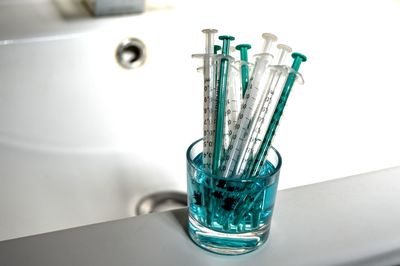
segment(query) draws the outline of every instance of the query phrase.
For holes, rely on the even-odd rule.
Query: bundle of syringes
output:
[[[203,65],[202,69],[204,77],[204,108],[203,165],[208,172],[223,177],[249,177],[256,176],[260,173],[280,119],[295,80],[302,85],[303,80],[298,71],[301,63],[306,61],[306,57],[299,53],[292,53],[293,62],[291,67],[285,64],[286,57],[291,54],[292,50],[288,45],[278,44],[276,48],[272,45],[277,41],[277,37],[269,33],[261,34],[264,42],[261,52],[255,55],[254,63],[248,61],[247,50],[252,47],[248,44],[240,44],[235,47],[240,52],[240,60],[236,60],[229,54],[233,50],[230,45],[235,37],[223,35],[218,37],[222,42],[222,47],[214,44],[214,39],[217,29],[206,29],[202,31],[205,35],[206,45],[204,54],[192,55],[203,59]],[[272,49],[277,49],[275,57]]]

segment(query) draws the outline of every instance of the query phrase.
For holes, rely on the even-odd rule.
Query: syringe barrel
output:
[[[253,76],[250,82],[249,87],[243,100],[244,102],[240,111],[235,131],[232,137],[231,144],[226,157],[223,172],[223,176],[226,177],[230,176],[236,172],[237,168],[237,164],[241,156],[243,144],[245,142],[251,120],[255,112],[260,99],[260,95],[264,88],[263,84],[267,79],[264,77],[267,73],[267,68],[273,59],[272,54],[259,54],[256,63],[255,68],[253,72]]]

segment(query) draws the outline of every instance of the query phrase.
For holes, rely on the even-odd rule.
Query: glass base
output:
[[[268,224],[264,225],[256,230],[251,232],[241,233],[225,233],[212,230],[202,225],[189,215],[189,235],[194,242],[199,246],[207,250],[218,254],[231,255],[238,255],[247,253],[255,250],[267,240],[269,233],[270,225]]]

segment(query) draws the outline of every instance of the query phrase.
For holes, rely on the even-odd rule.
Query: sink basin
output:
[[[182,86],[190,80],[202,78],[196,72],[188,48],[166,41],[160,46],[160,39],[173,38],[158,27],[149,25],[149,21],[163,18],[163,12],[150,13],[131,17],[95,19],[89,18],[72,21],[63,21],[57,19],[50,25],[37,19],[43,10],[55,16],[59,10],[48,1],[24,7],[33,10],[23,23],[36,23],[28,33],[26,27],[16,25],[12,35],[5,33],[0,38],[0,79],[2,83],[0,90],[0,175],[1,179],[0,194],[0,240],[62,229],[136,215],[137,205],[146,196],[166,191],[181,192],[186,191],[185,152],[189,144],[201,135],[201,88]],[[129,69],[122,67],[116,59],[117,48],[129,38],[137,39],[145,45],[144,62]],[[1,11],[12,13],[15,6],[11,5]],[[169,68],[173,61],[178,67],[172,72]],[[148,24],[145,30],[140,24]],[[125,57],[133,59],[129,52]],[[178,48],[183,52],[175,53]]]
[[[202,75],[195,71],[202,63],[191,58],[191,54],[204,51],[204,36],[200,29],[216,26],[221,34],[235,35],[235,44],[252,43],[249,58],[261,50],[261,33],[270,31],[278,35],[279,41],[308,56],[309,60],[301,70],[306,85],[294,88],[273,144],[284,157],[279,189],[305,185],[399,165],[400,129],[395,122],[399,113],[396,64],[400,58],[394,51],[400,44],[400,39],[393,36],[399,21],[398,3],[366,3],[362,1],[316,5],[312,10],[298,3],[250,1],[246,4],[251,12],[244,13],[229,2],[146,1],[146,11],[141,15],[93,18],[80,0],[0,0],[0,240],[13,238],[132,216],[152,210],[165,210],[176,204],[186,190],[185,155],[187,146],[202,135]],[[298,17],[300,9],[304,15],[295,26],[277,11],[265,16],[265,10],[286,10],[285,17]],[[379,32],[380,38],[371,39],[370,29],[389,29]],[[315,20],[324,30],[315,35]],[[380,56],[365,57],[372,51],[382,51]],[[220,13],[229,6],[229,13],[229,20]],[[332,42],[332,36],[342,36],[344,41]],[[263,17],[263,23],[252,23],[254,17]],[[378,10],[383,19],[373,20]],[[341,20],[337,20],[337,13],[342,14]]]

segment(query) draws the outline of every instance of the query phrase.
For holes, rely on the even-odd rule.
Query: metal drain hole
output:
[[[125,68],[130,69],[138,67],[142,65],[145,61],[146,55],[145,46],[143,42],[138,39],[133,38],[129,38],[121,42],[117,48],[116,55],[117,60],[120,65]]]
[[[187,197],[186,193],[178,192],[158,192],[160,193],[155,193],[147,196],[142,199],[138,204],[136,210],[137,215],[149,214],[149,213],[166,211],[188,206],[187,205]]]

